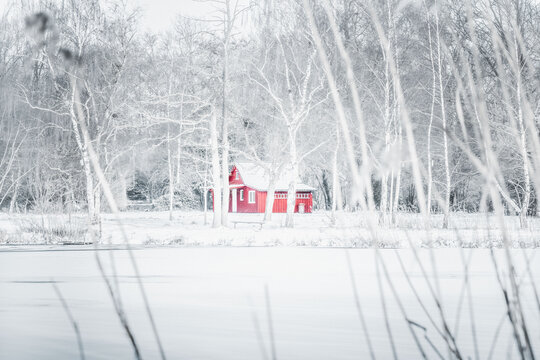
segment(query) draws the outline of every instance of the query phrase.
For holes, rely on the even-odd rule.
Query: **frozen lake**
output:
[[[370,355],[358,314],[345,250],[325,248],[139,248],[134,251],[165,352],[169,359],[271,359],[268,309],[271,313],[276,358],[281,359],[363,359]],[[117,317],[96,263],[96,252],[89,248],[71,247],[2,247],[0,251],[0,359],[77,359],[79,355],[75,333],[51,283],[55,280],[79,325],[87,359],[133,359],[133,352]],[[473,318],[480,358],[487,358],[492,349],[492,359],[506,359],[509,351],[513,351],[510,324],[504,317],[505,305],[496,278],[489,250],[438,249],[418,251],[431,280],[435,279],[431,255],[436,265],[437,280],[433,288],[441,293],[443,309],[462,353],[475,358],[471,322]],[[420,306],[399,264],[398,253],[414,286],[439,327],[441,320],[411,249],[381,250],[381,256],[409,319],[427,328],[413,327],[430,359],[438,357],[425,338],[433,342],[446,358],[448,350]],[[385,321],[378,282],[374,250],[350,249],[350,256],[360,303],[376,358],[383,359],[392,358],[392,350]],[[106,266],[107,273],[111,274],[110,255],[114,257],[125,311],[144,359],[156,359],[159,354],[126,250],[97,251]],[[531,278],[524,275],[524,256],[533,256],[531,267],[535,284],[539,284],[540,267],[534,257],[535,250],[512,250],[521,277],[522,303],[535,346],[536,356],[540,354],[540,315],[532,294]],[[415,359],[421,357],[386,279],[382,276],[384,304],[387,308],[390,327],[399,359]],[[463,292],[465,275],[463,260],[470,260],[469,276],[472,292],[473,317],[467,293]],[[505,267],[503,250],[494,250],[500,266]],[[503,318],[501,329],[493,349],[494,337]],[[267,286],[270,303],[269,309],[264,292]]]

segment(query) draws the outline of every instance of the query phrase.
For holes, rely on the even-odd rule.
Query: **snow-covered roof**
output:
[[[239,172],[242,180],[245,185],[260,191],[267,191],[269,184],[269,175],[262,166],[255,163],[236,163],[235,165]],[[287,191],[289,186],[290,178],[290,170],[286,170],[281,173],[276,185],[275,191]],[[313,191],[317,189],[302,183],[297,179],[297,191]]]

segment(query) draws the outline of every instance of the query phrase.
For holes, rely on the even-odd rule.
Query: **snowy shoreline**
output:
[[[284,214],[274,214],[274,219],[261,227],[255,223],[239,223],[237,227],[212,228],[210,224],[212,213],[207,213],[207,224],[205,224],[203,212],[189,211],[177,211],[170,222],[167,212],[123,212],[120,222],[111,214],[104,214],[102,220],[102,240],[99,248],[105,248],[110,245],[116,247],[125,243],[119,224],[123,225],[130,245],[138,247],[273,247],[360,248],[406,248],[412,245],[421,247],[450,248],[458,247],[477,248],[503,247],[502,232],[495,220],[485,214],[453,214],[450,229],[442,229],[442,215],[433,215],[430,232],[424,231],[419,214],[404,213],[398,214],[398,226],[393,228],[379,226],[374,230],[378,241],[374,245],[368,223],[369,216],[374,221],[376,215],[356,212],[342,212],[337,215],[335,226],[331,224],[330,213],[321,211],[313,214],[297,215],[295,229],[284,228]],[[92,247],[87,231],[87,219],[84,214],[16,215],[0,214],[0,246],[33,246],[40,245],[87,246]],[[519,229],[519,218],[509,215],[505,219],[511,248],[540,248],[540,219],[532,218],[528,229]],[[230,214],[230,221],[258,221],[262,219],[260,214]]]

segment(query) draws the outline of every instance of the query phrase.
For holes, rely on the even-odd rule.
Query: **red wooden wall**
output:
[[[294,212],[299,212],[299,205],[304,203],[304,213],[312,213],[313,201],[312,193],[304,192],[297,192],[297,195]],[[273,207],[273,213],[286,213],[287,209],[287,197],[286,199],[287,192],[276,192]],[[307,195],[307,198],[298,198],[298,195],[302,194]],[[284,198],[277,198],[282,196],[285,195]],[[265,194],[265,201],[266,199],[266,192]],[[263,210],[264,213],[264,207]]]
[[[260,198],[262,193],[258,191],[248,187],[236,188],[237,194],[237,213],[255,213],[260,212],[260,202],[261,204]],[[255,203],[249,203],[249,191],[255,191]],[[229,196],[229,212],[232,212],[232,191]],[[242,201],[240,198],[240,192],[242,189],[244,192],[244,197]],[[264,213],[264,202],[263,200],[262,211]],[[266,193],[264,193],[265,197],[266,199]]]
[[[237,213],[264,213],[266,204],[267,192],[258,191],[249,187],[244,187],[240,188],[237,188]],[[311,213],[313,206],[313,197],[311,192],[298,192],[294,211],[299,213],[299,205],[304,203],[304,213]],[[273,207],[273,213],[286,213],[287,205],[287,197],[286,199],[287,192],[276,192]],[[255,203],[249,203],[249,191],[255,191]],[[232,194],[229,197],[229,212],[232,212]],[[240,190],[244,190],[244,199],[240,200]],[[306,197],[304,198],[298,198],[298,195]]]

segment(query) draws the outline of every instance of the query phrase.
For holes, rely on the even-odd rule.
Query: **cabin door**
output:
[[[237,212],[237,189],[233,189],[231,190],[232,198],[232,212],[235,213]]]

